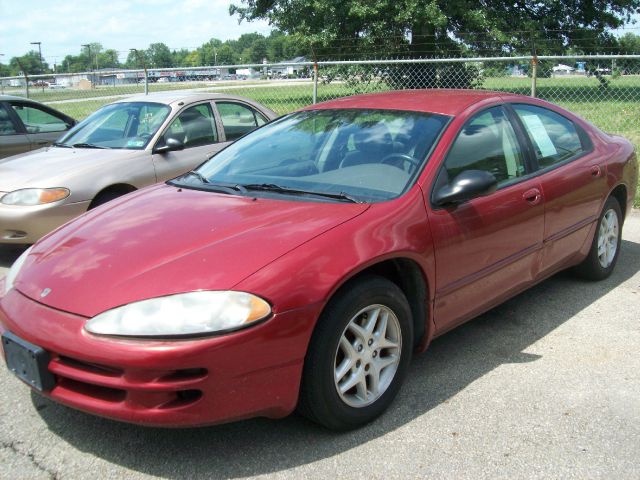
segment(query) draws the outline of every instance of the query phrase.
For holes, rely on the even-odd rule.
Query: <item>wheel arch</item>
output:
[[[351,274],[332,290],[328,298],[328,302],[338,293],[364,277],[371,275],[375,275],[385,278],[399,287],[407,298],[411,311],[414,330],[414,347],[418,348],[426,346],[426,341],[433,334],[430,322],[429,299],[429,287],[426,275],[422,268],[415,260],[405,257],[395,257],[388,259],[381,260]]]
[[[622,216],[621,221],[623,223],[626,217],[627,209],[627,194],[628,196],[627,187],[625,184],[622,183],[618,185],[610,192],[609,197],[613,197],[618,201],[621,211]]]
[[[99,197],[103,195],[110,194],[114,194],[118,196],[127,194],[137,190],[135,186],[125,183],[117,183],[109,185],[103,188],[95,195],[88,208],[90,209],[96,206],[96,202]]]

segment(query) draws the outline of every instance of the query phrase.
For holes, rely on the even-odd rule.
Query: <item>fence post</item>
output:
[[[144,91],[145,95],[148,95],[148,73],[145,64],[144,69]]]
[[[538,60],[537,55],[533,54],[531,61],[532,69],[531,93],[531,97],[536,97],[537,93],[537,72]]]
[[[26,99],[30,98],[29,79],[28,74],[23,69],[23,75],[25,79],[26,95]]]
[[[317,104],[318,81],[318,65],[315,61],[313,67],[314,71],[314,75],[313,82],[314,82],[313,89],[313,104]]]

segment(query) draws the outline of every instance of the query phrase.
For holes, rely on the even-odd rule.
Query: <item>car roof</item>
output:
[[[209,100],[237,100],[252,103],[256,103],[250,99],[232,95],[220,93],[200,92],[187,92],[178,90],[176,91],[167,91],[150,93],[149,95],[140,94],[124,98],[113,103],[138,102],[152,102],[170,105],[181,102],[187,104]]]
[[[473,104],[489,99],[503,100],[512,99],[527,100],[527,96],[484,90],[440,89],[424,89],[422,90],[405,90],[358,95],[324,102],[304,108],[304,110],[323,109],[376,109],[414,111],[442,114],[452,116],[458,115]]]

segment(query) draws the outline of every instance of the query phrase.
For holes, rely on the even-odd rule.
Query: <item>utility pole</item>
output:
[[[97,52],[96,51],[95,58],[95,71],[92,66],[92,70],[93,71],[92,78],[92,88],[96,88],[97,73],[96,71],[98,68]],[[90,66],[92,62],[91,55],[91,45],[89,44],[82,44],[81,46],[87,48],[88,51]]]
[[[146,64],[143,57],[137,49],[133,48],[129,50],[134,53],[138,62],[142,64],[144,71],[144,91],[145,95],[148,95],[148,74]]]
[[[37,42],[30,42],[31,45],[38,45],[39,58],[40,64],[40,68],[41,72],[39,73],[44,73],[44,68],[41,50],[41,42],[39,41]],[[44,81],[41,80],[42,84],[42,91],[44,94]]]

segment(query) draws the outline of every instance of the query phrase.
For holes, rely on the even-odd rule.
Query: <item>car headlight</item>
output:
[[[232,291],[199,291],[149,299],[133,303],[104,312],[86,322],[84,329],[92,334],[132,337],[162,338],[200,336],[232,331],[248,326],[267,318],[271,313],[271,308],[266,301],[249,293]]]
[[[70,191],[65,188],[49,188],[45,189],[35,188],[28,188],[14,191],[6,194],[0,200],[4,205],[25,206],[33,206],[51,203],[65,199],[70,195]]]
[[[23,265],[27,257],[31,251],[33,247],[30,247],[18,257],[18,258],[13,264],[5,278],[5,286],[3,294],[8,293],[13,287],[15,280]]]

